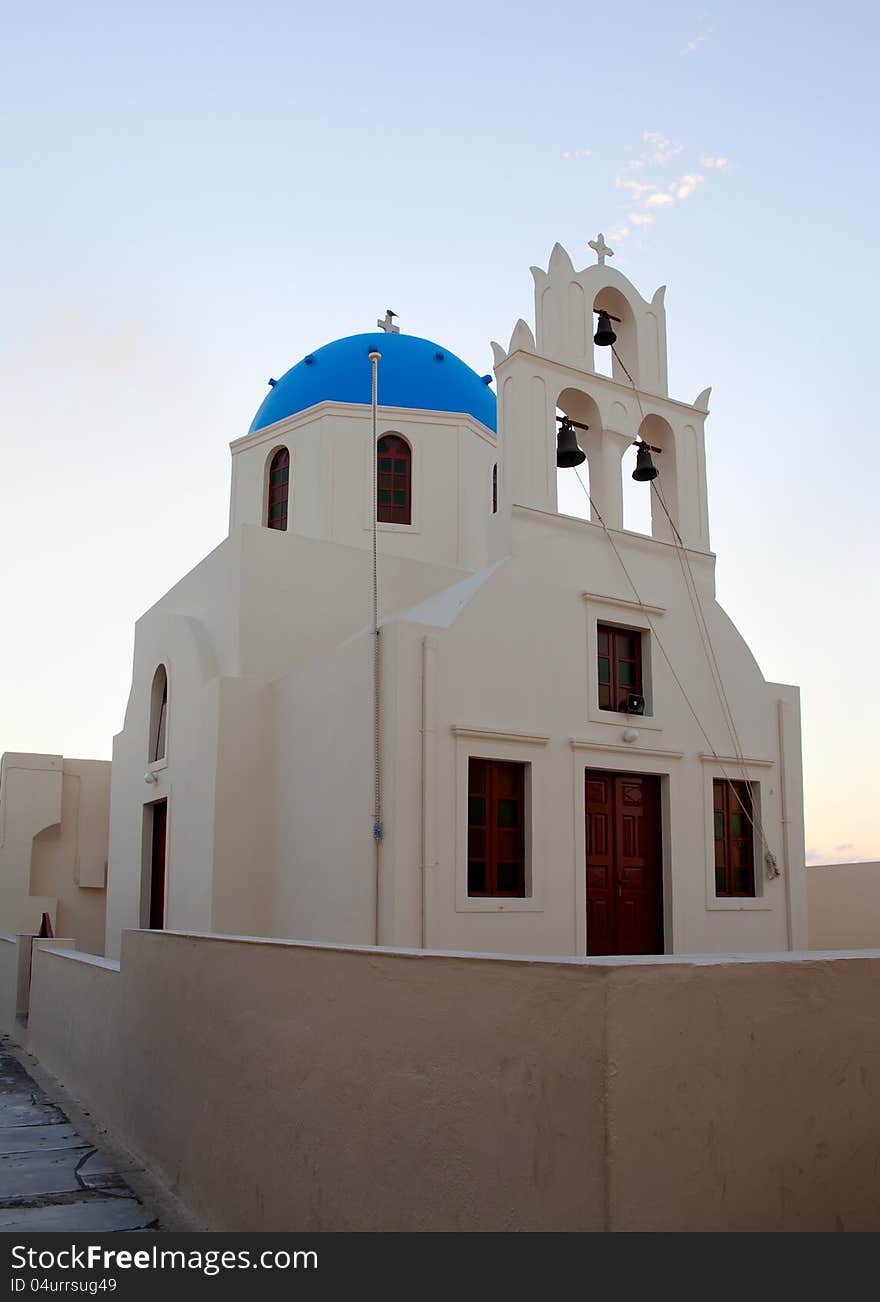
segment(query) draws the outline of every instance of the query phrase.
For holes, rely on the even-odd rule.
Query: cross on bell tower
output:
[[[600,232],[596,240],[589,240],[588,245],[597,253],[599,265],[604,265],[606,257],[614,257],[614,252],[605,242],[604,235]]]

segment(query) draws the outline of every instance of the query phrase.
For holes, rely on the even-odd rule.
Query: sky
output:
[[[240,3],[29,3],[5,8],[0,63],[0,127],[5,197],[0,213],[3,312],[0,316],[2,627],[0,638],[0,748],[108,758],[128,699],[134,620],[227,534],[230,441],[246,432],[268,381],[326,341],[371,328],[389,305],[406,331],[439,341],[483,374],[491,369],[490,339],[506,344],[518,317],[534,321],[530,265],[544,265],[558,240],[580,268],[594,259],[587,242],[603,230],[619,267],[647,297],[666,283],[670,394],[690,403],[707,384],[713,389],[707,432],[710,520],[719,596],[770,679],[801,685],[808,862],[880,859],[877,764],[880,711],[870,676],[880,647],[876,553],[878,442],[871,387],[878,341],[877,7],[861,3],[632,3],[623,7],[485,0],[479,5]]]

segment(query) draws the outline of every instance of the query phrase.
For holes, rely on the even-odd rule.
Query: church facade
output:
[[[559,245],[535,279],[535,331],[520,320],[506,349],[495,344],[495,387],[438,344],[397,332],[390,313],[378,331],[341,339],[310,354],[272,385],[248,433],[233,443],[229,536],[137,622],[131,696],[112,756],[106,954],[116,957],[124,928],[151,927],[344,943],[543,955],[758,952],[806,947],[799,697],[795,687],[768,682],[715,596],[703,449],[708,390],[691,405],[667,396],[664,291],[647,300],[606,259],[603,244],[598,263],[578,272]],[[650,536],[623,529],[621,459],[635,441],[653,506]],[[557,459],[589,482],[590,520],[557,511]],[[612,376],[594,369],[596,324],[614,336]]]

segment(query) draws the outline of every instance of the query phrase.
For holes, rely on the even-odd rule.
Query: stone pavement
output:
[[[162,1230],[155,1215],[137,1197],[122,1177],[138,1169],[113,1160],[77,1132],[57,1103],[50,1101],[5,1042],[0,1045],[0,1233],[73,1232],[154,1232]]]

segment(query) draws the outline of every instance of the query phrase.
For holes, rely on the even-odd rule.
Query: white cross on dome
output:
[[[393,318],[398,315],[389,309],[386,309],[386,314],[384,319],[377,319],[377,326],[386,333],[400,333],[399,327],[393,323]]]

